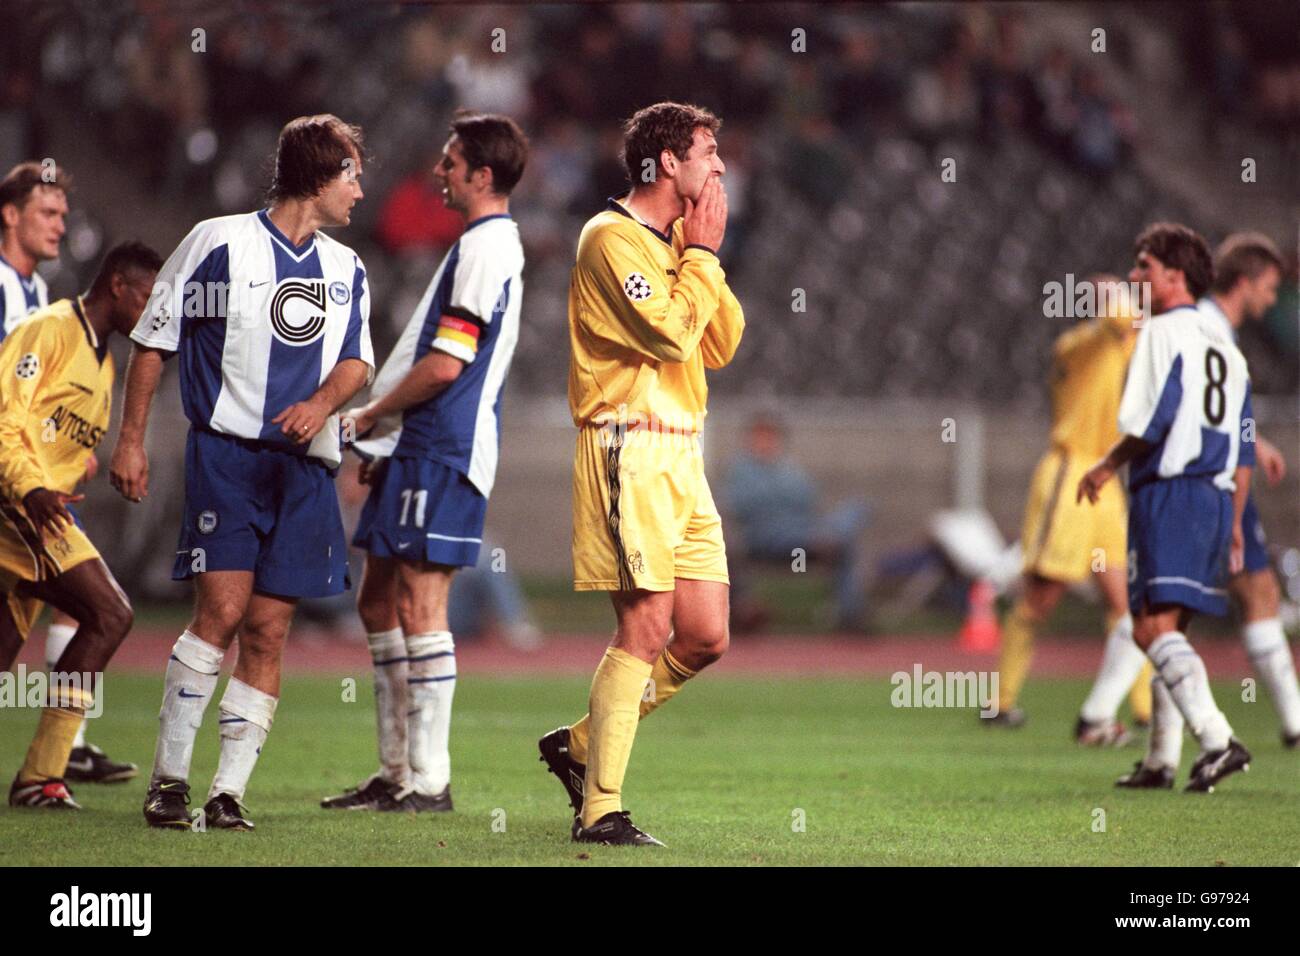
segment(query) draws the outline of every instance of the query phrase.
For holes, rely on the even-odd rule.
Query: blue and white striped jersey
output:
[[[370,298],[365,269],[354,251],[318,232],[300,246],[292,245],[263,211],[211,219],[197,224],[162,266],[149,303],[130,337],[138,344],[180,354],[182,400],[187,418],[197,427],[300,451],[271,420],[292,404],[310,398],[341,360],[362,359],[373,370],[374,361],[369,329]],[[341,459],[338,415],[332,415],[304,453],[337,467]]]
[[[1219,310],[1205,308],[1201,306],[1181,306],[1148,320],[1139,332],[1119,412],[1120,431],[1152,443],[1153,447],[1130,462],[1129,485],[1132,490],[1155,480],[1184,476],[1204,477],[1226,492],[1235,490],[1234,473],[1239,464],[1254,465],[1253,427],[1248,432],[1249,441],[1242,443],[1243,421],[1252,419],[1250,384],[1246,361],[1235,344],[1232,327]]]
[[[45,281],[36,271],[30,277],[21,275],[4,256],[0,254],[0,320],[0,342],[8,335],[16,324],[32,312],[48,305],[48,293]]]
[[[472,221],[442,261],[395,347],[376,377],[373,393],[377,398],[392,390],[430,349],[439,349],[467,363],[456,380],[438,395],[378,424],[369,438],[355,443],[359,452],[370,457],[416,457],[438,461],[462,473],[487,498],[492,491],[498,459],[500,399],[518,337],[523,285],[524,255],[516,223],[506,214],[495,214]]]

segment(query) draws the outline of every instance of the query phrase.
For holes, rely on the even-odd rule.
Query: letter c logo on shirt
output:
[[[322,280],[289,279],[279,284],[272,298],[270,308],[272,330],[277,339],[291,346],[303,346],[315,341],[323,332],[326,321],[326,286]]]

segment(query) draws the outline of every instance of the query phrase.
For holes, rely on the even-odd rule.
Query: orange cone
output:
[[[970,653],[980,653],[997,652],[1000,641],[1000,630],[995,611],[996,591],[991,582],[981,579],[972,583],[968,598],[968,613],[960,632],[958,642],[960,651]]]

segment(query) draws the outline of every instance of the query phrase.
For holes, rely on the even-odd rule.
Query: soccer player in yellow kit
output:
[[[1132,620],[1127,607],[1126,551],[1127,521],[1125,498],[1118,484],[1108,485],[1095,508],[1077,504],[1073,491],[1082,475],[1118,439],[1118,410],[1128,363],[1136,341],[1135,308],[1116,276],[1092,276],[1100,318],[1085,321],[1062,334],[1055,343],[1050,383],[1052,412],[1051,447],[1037,465],[1031,482],[1022,529],[1024,592],[1004,621],[999,676],[999,712],[987,722],[1015,728],[1026,720],[1016,701],[1029,671],[1035,634],[1053,612],[1069,585],[1093,575],[1106,606],[1107,641],[1097,681],[1083,706],[1075,731],[1077,741],[1089,745],[1121,745],[1129,739],[1127,730],[1114,718],[1124,692],[1129,690],[1131,711],[1139,724],[1149,722],[1151,711],[1148,662],[1132,638]]]
[[[699,438],[706,409],[705,369],[725,367],[735,353],[744,328],[742,309],[727,285],[716,254],[725,234],[727,207],[715,134],[721,122],[705,109],[666,101],[640,110],[625,124],[623,158],[633,189],[587,223],[580,237],[569,297],[570,361],[569,402],[578,433],[573,484],[573,552],[576,590],[609,590],[619,624],[592,681],[588,716],[539,740],[542,758],[565,786],[575,812],[572,831],[574,841],[619,845],[662,845],[633,825],[622,805],[622,786],[639,719],[668,700],[687,680],[725,653],[728,642],[728,576],[721,522],[704,474]]]
[[[109,250],[86,296],[59,301],[37,311],[14,328],[0,349],[0,597],[0,669],[10,668],[44,603],[50,604],[82,623],[58,661],[57,673],[64,675],[101,674],[132,624],[130,603],[68,506],[82,497],[71,493],[84,473],[86,456],[99,444],[108,428],[114,368],[106,343],[113,332],[129,333],[143,310],[162,260],[154,250],[131,241]],[[32,744],[9,792],[10,805],[56,809],[79,809],[63,780],[76,733],[94,702],[95,687],[74,680],[53,680]]]

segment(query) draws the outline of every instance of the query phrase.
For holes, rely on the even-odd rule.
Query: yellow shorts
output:
[[[1102,488],[1095,506],[1086,500],[1076,504],[1077,487],[1082,477],[1095,461],[1054,448],[1040,460],[1032,478],[1025,514],[1021,540],[1024,553],[1023,571],[1058,581],[1073,582],[1083,580],[1094,571],[1113,568],[1123,569],[1126,565],[1127,509],[1120,478],[1114,477]]]
[[[49,580],[86,561],[99,558],[100,554],[80,526],[74,525],[60,535],[47,530],[43,539],[37,532],[21,506],[5,500],[0,505],[0,594],[4,595],[14,622],[25,639],[43,608],[43,601],[15,594],[15,589],[21,581],[40,582]]]
[[[674,590],[676,578],[729,582],[721,521],[705,476],[698,436],[644,430],[620,434],[611,427],[581,427],[577,438],[573,486],[573,553],[575,590]]]

